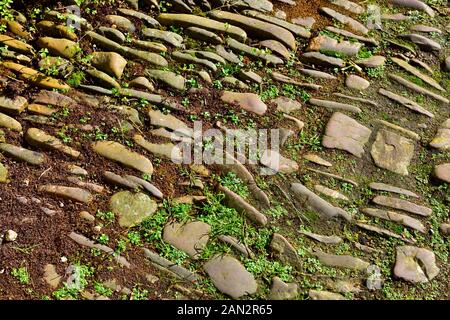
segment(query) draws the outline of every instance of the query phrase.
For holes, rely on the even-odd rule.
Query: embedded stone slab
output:
[[[283,281],[278,277],[273,277],[269,295],[268,294],[268,299],[271,300],[289,300],[294,299],[297,297],[298,293],[298,285],[294,283],[286,283]]]
[[[450,118],[449,118],[441,124],[437,131],[436,135],[430,143],[430,146],[439,150],[446,151],[450,150]]]
[[[40,165],[44,163],[45,159],[44,154],[30,150],[17,146],[5,143],[0,143],[0,151],[9,156],[17,160],[26,162],[33,165]]]
[[[257,292],[257,284],[252,274],[248,272],[242,264],[236,259],[229,255],[216,255],[204,265],[204,269],[211,279],[214,285],[222,292],[230,296],[234,299],[237,299],[245,295],[251,295]]]
[[[334,267],[344,268],[348,268],[353,270],[364,271],[368,268],[370,264],[362,259],[347,255],[339,255],[329,254],[318,250],[312,252],[312,255],[319,259],[321,262],[327,266]]]
[[[93,197],[89,191],[80,188],[55,185],[43,185],[38,188],[39,191],[54,195],[62,198],[71,200],[84,203],[89,203],[93,201]]]
[[[322,107],[333,110],[341,110],[350,112],[359,113],[363,111],[358,107],[353,106],[351,105],[333,101],[323,100],[314,98],[310,98],[308,102],[313,105]]]
[[[427,229],[419,220],[403,214],[396,213],[396,212],[377,209],[371,208],[362,208],[362,212],[371,216],[395,222],[423,233],[426,233]]]
[[[411,100],[399,95],[389,91],[382,88],[380,88],[378,92],[380,94],[404,106],[411,110],[412,110],[425,115],[431,118],[434,118],[434,114],[424,108],[415,102]]]
[[[80,156],[80,152],[70,147],[65,145],[62,141],[53,136],[52,136],[41,130],[36,128],[29,128],[26,133],[25,138],[28,143],[36,147],[53,150],[59,151],[68,155],[74,158],[78,158]]]
[[[206,223],[199,221],[192,222],[189,222],[185,224],[176,222],[171,222],[164,227],[163,234],[163,239],[164,241],[185,252],[192,258],[197,259],[207,244],[211,227]]]
[[[6,96],[0,96],[0,111],[12,115],[17,115],[23,112],[27,106],[28,102],[26,98],[21,96],[17,96],[13,98],[10,98]]]
[[[111,211],[119,217],[119,225],[122,227],[133,227],[152,215],[157,209],[157,203],[147,195],[141,192],[135,193],[128,191],[121,191],[116,193],[110,198],[109,203]]]
[[[267,110],[267,106],[261,99],[257,94],[251,93],[243,93],[227,91],[224,91],[221,96],[221,100],[226,103],[233,104],[237,104],[243,109],[254,113],[258,115],[264,115]]]
[[[372,146],[371,151],[372,158],[377,166],[402,175],[409,175],[408,167],[414,154],[414,144],[412,140],[403,137],[393,132],[382,129],[378,131],[376,138]]]
[[[122,164],[126,166],[140,171],[151,175],[153,172],[153,166],[150,160],[143,156],[129,149],[123,145],[117,142],[113,141],[97,141],[92,144],[93,150],[100,155],[108,159]]]
[[[412,66],[407,62],[401,59],[395,57],[391,57],[391,60],[397,65],[408,72],[424,81],[426,83],[438,90],[441,91],[445,92],[446,90],[440,86],[440,84],[436,81],[428,76],[424,74],[414,67]]]
[[[261,164],[262,164],[275,172],[279,172],[287,174],[293,173],[299,170],[299,165],[294,161],[284,157],[277,151],[273,150],[265,150],[261,156],[260,160]]]
[[[394,193],[401,194],[411,197],[419,198],[419,196],[415,193],[405,189],[390,185],[383,183],[373,182],[369,184],[369,187],[375,190],[382,191],[390,192]]]
[[[413,283],[424,283],[428,282],[438,275],[440,269],[436,266],[435,255],[433,252],[427,249],[410,246],[401,246],[397,248],[396,262],[394,268],[394,275],[406,281]]]
[[[371,130],[357,122],[357,121],[339,112],[334,112],[326,127],[322,143],[325,148],[335,148],[347,151],[357,157],[361,158],[364,153],[364,146],[368,141],[371,134]]]
[[[338,236],[335,235],[329,236],[317,234],[310,232],[304,231],[300,231],[300,233],[309,237],[319,242],[327,244],[337,244],[343,241],[343,239]]]
[[[372,201],[376,204],[389,207],[408,212],[423,216],[430,216],[432,213],[432,209],[428,208],[424,206],[418,205],[409,201],[402,199],[384,196],[376,196]]]

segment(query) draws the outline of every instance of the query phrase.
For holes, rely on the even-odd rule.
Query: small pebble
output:
[[[6,241],[13,242],[17,239],[18,234],[14,231],[12,230],[8,230],[5,235],[5,237]]]

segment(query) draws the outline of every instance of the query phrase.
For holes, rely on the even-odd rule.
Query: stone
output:
[[[237,239],[231,236],[225,235],[221,235],[216,238],[230,245],[240,253],[247,257],[252,258],[252,260],[255,256],[251,249],[246,245],[242,243]]]
[[[357,157],[361,158],[364,153],[364,146],[368,141],[371,134],[371,130],[357,122],[357,121],[339,112],[335,112],[331,117],[326,127],[325,134],[322,143],[325,148],[335,148],[347,151]]]
[[[405,189],[386,184],[382,183],[373,182],[369,184],[370,188],[375,190],[382,191],[390,192],[394,193],[401,194],[411,197],[420,198],[417,194]]]
[[[310,77],[318,79],[333,80],[337,79],[336,77],[328,73],[312,69],[306,69],[302,68],[298,70],[300,71],[300,72]]]
[[[339,216],[343,218],[348,221],[352,219],[351,215],[344,210],[338,207],[332,205],[311,191],[300,183],[291,183],[291,190],[296,198],[306,207],[310,208],[314,211],[318,213],[322,216],[329,219],[335,217]]]
[[[134,88],[147,90],[150,91],[155,91],[154,85],[146,78],[141,76],[142,77],[138,77],[129,82],[129,86]]]
[[[300,231],[300,233],[309,237],[319,242],[327,244],[337,244],[343,241],[343,239],[335,235],[329,236],[328,236],[317,234],[310,232],[304,231]]]
[[[26,43],[19,40],[17,40],[9,36],[2,34],[0,36],[0,43],[2,47],[7,46],[14,51],[27,55],[33,55],[35,51],[31,45],[27,44]]]
[[[239,27],[245,30],[251,36],[255,38],[264,40],[271,39],[276,40],[282,43],[292,50],[296,50],[296,44],[294,35],[286,29],[277,25],[246,16],[225,11],[213,10],[208,15],[213,19],[229,23],[230,25]],[[283,20],[279,20],[284,22]]]
[[[365,8],[358,4],[357,3],[346,0],[330,0],[330,2],[337,6],[341,7],[346,10],[354,14],[359,15],[360,15],[366,12]]]
[[[192,64],[198,64],[208,68],[214,72],[216,72],[217,68],[216,64],[209,60],[200,58],[195,56],[196,55],[185,52],[177,51],[173,51],[172,53],[172,57],[176,60],[183,63]]]
[[[301,103],[295,100],[282,96],[276,98],[269,101],[271,103],[275,104],[277,107],[277,111],[285,112],[286,113],[290,113],[301,109],[302,106]]]
[[[327,266],[334,267],[344,268],[348,268],[353,270],[364,271],[371,265],[367,262],[358,258],[347,255],[338,255],[330,254],[323,252],[319,250],[316,250],[311,253],[320,260],[320,262]]]
[[[289,59],[291,55],[290,51],[281,43],[279,41],[273,40],[265,40],[259,42],[259,46],[266,48],[279,55],[285,59]]]
[[[122,44],[125,42],[126,38],[124,34],[120,31],[116,29],[102,26],[98,30],[100,33],[109,39],[116,42],[120,44]]]
[[[377,227],[377,226],[360,223],[356,223],[357,226],[362,229],[369,231],[374,232],[380,235],[395,238],[403,241],[409,243],[413,243],[416,241],[413,239],[408,239],[398,234],[384,228]],[[376,252],[373,250],[371,250],[361,246],[359,248],[362,250]]]
[[[165,114],[158,110],[149,110],[148,115],[150,119],[150,125],[157,126],[167,128],[175,132],[188,137],[193,137],[193,130],[187,126],[187,124],[170,114]]]
[[[227,25],[221,22],[210,19],[200,16],[188,14],[181,14],[163,13],[158,16],[157,20],[163,25],[168,26],[175,25],[186,28],[193,26],[194,27],[202,28],[209,31],[213,32],[217,34],[224,34],[229,36],[240,41],[245,41],[247,37],[246,32],[242,29],[233,24]]]
[[[410,246],[401,246],[397,248],[396,262],[394,268],[394,275],[399,278],[412,283],[424,283],[428,282],[438,275],[440,270],[436,265],[434,253],[427,249]]]
[[[183,38],[179,35],[176,33],[168,31],[159,30],[159,29],[146,28],[142,30],[142,34],[147,38],[155,39],[166,42],[167,43],[177,48],[182,46]]]
[[[394,124],[380,119],[376,119],[375,122],[380,124],[386,127],[397,131],[403,134],[416,141],[420,141],[421,140],[420,136],[416,133],[412,131],[399,126]]]
[[[122,177],[114,173],[109,171],[105,171],[103,174],[103,178],[108,182],[114,185],[120,186],[121,187],[128,188],[133,190],[139,188],[139,184],[136,183],[128,179]]]
[[[222,57],[229,62],[240,65],[243,65],[239,57],[232,52],[231,51],[227,51],[222,45],[218,45],[214,48],[216,49],[216,53]]]
[[[113,78],[106,73],[103,72],[94,68],[89,68],[91,69],[86,70],[86,73],[92,77],[96,83],[107,88],[115,88],[117,89],[121,87],[119,83]]]
[[[105,18],[112,26],[124,31],[131,33],[134,33],[136,30],[136,28],[132,22],[127,18],[121,16],[115,15],[106,15]]]
[[[450,183],[450,163],[445,163],[443,164],[437,165],[434,167],[434,171],[433,173],[436,178],[444,182]]]
[[[161,191],[155,186],[147,181],[137,177],[129,175],[125,175],[125,179],[141,187],[157,198],[162,199],[163,195]],[[136,190],[136,187],[131,188]]]
[[[89,191],[79,188],[73,187],[69,187],[57,185],[43,185],[38,188],[39,192],[42,192],[57,196],[62,198],[79,202],[88,204],[93,201],[93,197]]]
[[[22,131],[22,127],[20,123],[20,122],[9,116],[2,113],[0,113],[0,127],[1,127],[14,131],[20,132]]]
[[[109,74],[109,75],[113,76],[118,79],[120,79],[127,64],[127,60],[117,53],[113,52],[93,52],[92,55],[91,64],[98,69]]]
[[[384,196],[376,196],[372,201],[376,204],[389,207],[423,216],[430,216],[432,213],[432,209],[428,208],[424,206],[418,205],[409,201],[402,199]]]
[[[252,112],[258,115],[264,115],[267,110],[267,106],[260,98],[257,94],[251,93],[243,93],[227,91],[224,91],[221,96],[221,100],[226,103],[232,104],[236,104],[243,109],[247,111]]]
[[[438,51],[442,50],[442,46],[437,42],[422,35],[416,34],[412,33],[414,34],[410,34],[400,35],[401,38],[405,38],[414,43],[418,45],[422,50],[427,51]]]
[[[434,118],[434,114],[430,112],[421,106],[417,103],[411,100],[399,95],[389,91],[382,88],[380,88],[378,92],[380,94],[404,106],[411,110],[412,110],[427,116],[431,118]]]
[[[341,110],[355,113],[359,113],[363,111],[358,107],[356,107],[352,105],[342,103],[334,101],[324,100],[314,98],[310,98],[308,102],[312,105],[327,108],[333,110]]]
[[[34,103],[39,103],[39,104],[56,106],[61,107],[71,107],[76,106],[77,102],[71,98],[63,94],[57,92],[45,90],[41,90],[35,97],[34,95]]]
[[[44,281],[55,291],[58,287],[62,279],[62,276],[61,276],[57,273],[55,265],[51,264],[46,264],[44,267],[44,273],[43,278],[44,276]]]
[[[427,229],[420,221],[414,218],[401,214],[392,211],[388,211],[377,209],[369,208],[365,208],[361,211],[368,215],[386,220],[393,221],[405,226],[416,230],[423,233],[426,233]]]
[[[119,217],[118,221],[120,226],[128,228],[133,227],[152,215],[157,209],[157,203],[145,194],[139,192],[135,193],[128,191],[121,191],[116,193],[110,198],[109,203],[111,211]]]
[[[280,58],[274,55],[267,53],[266,50],[262,50],[255,47],[252,47],[244,43],[239,42],[236,40],[231,38],[227,38],[226,40],[226,44],[232,49],[238,52],[243,52],[248,55],[256,58],[264,60],[266,63],[274,65],[283,64],[283,60]]]
[[[119,8],[117,11],[124,15],[136,18],[137,19],[145,21],[146,24],[152,27],[159,27],[160,25],[158,21],[151,17],[145,14],[138,11],[128,9],[124,8]],[[139,8],[135,8],[136,10]]]
[[[395,5],[414,9],[423,11],[425,12],[433,18],[435,14],[432,8],[430,7],[425,3],[421,1],[417,0],[392,0],[391,2]]]
[[[35,128],[29,128],[26,133],[25,138],[28,143],[33,146],[40,148],[58,151],[63,153],[73,158],[77,158],[80,156],[80,152],[70,147],[65,145],[62,141],[55,137],[50,135],[43,131],[39,129]]]
[[[151,78],[161,81],[162,82],[163,82],[171,88],[182,91],[185,90],[185,81],[186,81],[184,77],[173,72],[169,71],[151,69],[147,69],[145,74]]]
[[[276,150],[265,150],[261,156],[260,160],[261,164],[262,164],[275,172],[280,172],[286,174],[294,173],[299,170],[299,165],[294,161],[284,157]]]
[[[317,51],[321,52],[325,54],[330,53],[337,53],[348,56],[356,56],[362,47],[362,43],[352,43],[348,41],[339,41],[330,37],[322,35],[319,35],[311,40],[306,50],[309,51]]]
[[[67,26],[62,24],[56,24],[55,22],[47,20],[44,20],[37,23],[36,26],[38,29],[43,34],[57,38],[65,38],[72,41],[77,41],[77,37],[76,33]]]
[[[356,75],[348,75],[346,79],[346,86],[351,89],[362,91],[367,89],[370,85],[370,82],[367,80],[363,78]]]
[[[340,67],[340,68],[345,66],[345,62],[342,59],[325,55],[325,54],[318,52],[306,52],[301,55],[300,58],[301,61],[307,63],[315,64],[326,67]]]
[[[198,259],[201,253],[207,244],[209,239],[209,235],[211,228],[208,224],[200,221],[194,221],[183,224],[175,222],[171,222],[164,227],[163,234],[163,240],[177,248],[187,253],[191,258]]]
[[[93,222],[95,221],[95,217],[88,212],[86,211],[81,211],[79,214],[80,218],[88,222]]]
[[[380,67],[385,65],[386,59],[385,57],[376,55],[368,58],[360,59],[355,62],[357,64],[367,68],[375,68]]]
[[[282,281],[279,277],[273,277],[269,295],[268,298],[270,300],[289,300],[294,299],[297,297],[298,293],[298,285],[294,283],[286,283]]]
[[[352,18],[342,14],[330,8],[326,7],[322,7],[321,6],[320,11],[324,13],[330,17],[347,26],[354,31],[361,34],[366,35],[369,31],[363,24],[357,21]]]
[[[409,175],[408,167],[414,154],[414,144],[412,140],[403,137],[393,132],[382,129],[378,131],[376,138],[371,149],[371,154],[374,161],[377,166],[402,175]]]
[[[1,163],[0,164],[0,183],[7,183],[8,181],[8,170],[6,166]]]
[[[283,263],[291,266],[297,269],[301,269],[301,263],[300,258],[297,252],[294,247],[290,244],[288,240],[280,234],[274,233],[270,244],[270,248],[275,257]]]
[[[417,25],[415,25],[410,28],[411,32],[412,31],[427,33],[433,33],[442,34],[442,31],[439,29],[434,27],[421,24]]]
[[[219,185],[217,190],[225,195],[225,199],[228,205],[238,211],[238,213],[242,213],[249,219],[258,225],[263,226],[267,224],[267,217],[254,207],[243,199],[243,198],[234,192],[223,186]]]
[[[335,199],[347,201],[349,201],[349,199],[344,195],[337,191],[321,185],[317,184],[314,187],[316,191],[320,193]]]
[[[13,230],[7,230],[5,234],[5,240],[9,242],[13,242],[16,241],[16,240],[18,236],[17,232],[16,232]]]
[[[53,55],[58,56],[69,59],[73,58],[80,50],[79,46],[76,42],[66,39],[55,38],[47,37],[42,37],[37,40],[36,44],[41,48],[45,48]]]
[[[309,290],[309,297],[313,300],[347,300],[345,297],[340,294],[332,292],[326,291],[311,290],[313,289]]]
[[[437,149],[444,151],[446,151],[450,150],[450,118],[447,119],[447,120],[442,123],[438,129],[436,134],[432,141],[430,142],[430,146]]]
[[[328,167],[330,167],[333,165],[330,162],[325,160],[319,156],[314,154],[308,153],[304,155],[303,154],[303,158],[307,160],[316,164]]]
[[[255,293],[257,289],[257,284],[252,274],[251,275],[238,260],[228,255],[216,255],[204,265],[204,269],[211,279],[214,285],[222,292],[228,295],[234,299],[237,299],[245,295],[251,295]]]
[[[13,158],[17,160],[23,161],[33,165],[40,165],[44,163],[45,159],[44,154],[30,150],[24,148],[9,144],[5,143],[0,143],[0,151]]]
[[[298,18],[291,19],[291,22],[305,27],[305,28],[310,29],[312,28],[316,21],[313,17],[304,17],[306,18],[300,17],[296,17]]]
[[[17,96],[13,98],[11,98],[4,96],[0,96],[0,111],[4,112],[5,113],[13,115],[17,115],[23,112],[27,106],[28,102],[26,98],[21,96]]]
[[[111,141],[96,141],[92,145],[93,150],[100,155],[110,160],[115,161],[129,167],[151,175],[153,172],[153,166],[150,160],[143,156],[135,152],[128,149],[128,148],[117,142]]]
[[[223,43],[223,41],[218,35],[213,32],[201,28],[195,27],[189,27],[185,29],[185,34],[194,39],[200,40],[211,44],[216,45]]]

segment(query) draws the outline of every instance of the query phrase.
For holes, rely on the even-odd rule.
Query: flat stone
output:
[[[390,197],[384,196],[376,196],[372,201],[376,204],[389,207],[423,216],[430,216],[432,213],[432,209],[413,203],[409,201],[397,198]]]
[[[131,189],[133,190],[139,188],[139,184],[136,183],[132,181],[114,173],[109,171],[104,171],[103,176],[104,180],[114,185],[122,187]]]
[[[185,34],[194,39],[200,40],[211,44],[216,45],[223,43],[223,41],[218,35],[213,32],[201,28],[195,27],[189,27],[185,29]]]
[[[240,253],[247,257],[249,257],[253,259],[255,256],[251,249],[246,245],[237,239],[231,236],[225,235],[222,235],[218,236],[218,239],[230,245]]]
[[[107,73],[115,78],[120,79],[127,63],[127,60],[117,53],[113,52],[94,52],[92,55],[91,64],[100,70]]]
[[[394,275],[399,278],[412,283],[424,283],[428,282],[438,275],[440,270],[436,265],[434,253],[429,250],[412,246],[401,246],[397,248],[397,252],[396,261],[394,269]]]
[[[392,0],[391,2],[395,5],[414,9],[423,11],[425,12],[433,18],[435,14],[432,8],[430,7],[425,3],[421,1],[417,0]]]
[[[236,75],[238,78],[245,82],[251,82],[260,84],[263,83],[263,78],[259,75],[251,70],[243,70],[241,69]]]
[[[171,143],[151,143],[146,140],[143,136],[137,134],[133,138],[134,142],[139,145],[149,152],[154,154],[158,156],[162,156],[171,160],[176,163],[182,163],[183,159],[182,150],[177,146]]]
[[[162,82],[169,86],[171,88],[181,91],[185,89],[185,78],[182,76],[170,71],[160,70],[151,69],[147,69],[145,74],[151,78],[152,78]]]
[[[185,252],[192,258],[197,259],[207,244],[211,227],[206,223],[199,221],[192,222],[189,222],[185,224],[174,222],[168,224],[164,227],[163,234],[163,239],[164,241]]]
[[[273,277],[270,292],[268,298],[270,300],[289,300],[294,299],[297,297],[298,293],[298,285],[294,283],[286,283],[282,281],[279,277]]]
[[[340,200],[349,201],[349,199],[344,195],[337,191],[326,187],[321,185],[315,185],[314,187],[316,191],[322,194],[332,198]]]
[[[2,113],[0,113],[0,127],[1,127],[14,131],[20,132],[22,131],[22,127],[20,123],[20,122],[9,116]]]
[[[382,129],[378,131],[375,142],[373,144],[371,150],[371,154],[374,161],[377,166],[402,175],[409,175],[408,167],[414,154],[414,144],[412,140],[403,137],[393,132]]]
[[[279,172],[287,174],[293,173],[299,170],[299,165],[294,161],[284,157],[278,152],[274,150],[265,150],[260,159],[261,164],[267,167],[276,172]]]
[[[58,56],[69,59],[73,58],[80,50],[79,46],[76,42],[66,39],[55,38],[47,37],[42,37],[37,40],[36,44],[41,48],[45,48],[53,55]]]
[[[334,101],[324,100],[314,98],[310,98],[308,102],[312,105],[327,108],[333,110],[341,110],[355,113],[359,113],[363,111],[358,107],[351,105]]]
[[[401,194],[411,197],[420,198],[417,194],[405,189],[386,184],[382,183],[373,182],[369,184],[369,187],[375,190],[382,191],[390,192],[394,193]]]
[[[437,131],[436,135],[430,143],[430,146],[437,149],[444,151],[446,151],[450,150],[450,118],[449,118],[441,124]]]
[[[209,12],[209,16],[214,19],[224,22],[228,22],[230,25],[242,28],[251,36],[255,38],[264,40],[271,39],[279,41],[284,44],[290,49],[295,50],[296,48],[296,44],[294,35],[286,29],[277,25],[242,15],[224,11],[214,10]]]
[[[348,75],[346,79],[346,86],[351,89],[362,91],[367,89],[370,85],[370,82],[367,80],[363,78],[356,75]]]
[[[55,185],[43,185],[38,188],[39,192],[43,192],[57,196],[66,199],[84,203],[89,203],[93,201],[93,197],[89,191],[80,188]]]
[[[434,114],[424,108],[415,102],[411,100],[399,95],[389,91],[382,88],[380,88],[378,92],[379,93],[384,96],[404,106],[409,109],[427,116],[431,118],[434,118]]]
[[[17,96],[13,98],[11,98],[4,96],[0,96],[0,111],[13,115],[17,115],[23,112],[27,106],[28,102],[26,98],[21,96]]]
[[[291,55],[290,51],[281,43],[279,41],[273,40],[265,40],[259,42],[259,46],[266,48],[279,55],[285,59],[289,59]]]
[[[394,124],[380,119],[376,119],[375,122],[380,124],[386,127],[397,131],[411,138],[416,141],[420,141],[421,140],[420,136],[416,133],[412,131]]]
[[[5,143],[0,143],[0,151],[1,151],[7,155],[17,160],[23,161],[33,165],[40,165],[44,163],[45,159],[44,155],[41,153],[30,150],[20,147]]]
[[[7,183],[8,181],[8,170],[6,166],[1,163],[0,164],[0,183]]]
[[[449,104],[450,102],[448,99],[441,96],[416,84],[397,75],[393,74],[388,74],[388,77],[393,80],[399,83],[409,89],[420,94],[422,94],[433,98],[445,104]]]
[[[337,6],[338,6],[354,14],[359,15],[360,15],[366,12],[365,8],[357,3],[346,0],[330,0],[330,2]]]
[[[116,10],[124,15],[132,17],[145,21],[146,24],[153,27],[159,27],[160,25],[158,21],[151,17],[141,12],[124,8],[120,8]],[[139,8],[135,8],[136,10]]]
[[[165,114],[158,110],[149,110],[148,115],[149,116],[151,125],[156,126],[167,128],[175,132],[183,135],[187,137],[193,137],[193,130],[187,126],[187,124],[170,114]]]
[[[338,97],[346,99],[363,103],[376,107],[378,107],[378,104],[375,102],[371,100],[357,97],[347,95],[340,93],[335,92],[333,95]]]
[[[327,244],[337,244],[343,241],[343,239],[335,235],[331,236],[327,236],[305,231],[300,231],[300,233],[309,237],[319,242]]]
[[[357,60],[355,63],[364,67],[371,68],[376,68],[385,65],[386,59],[385,57],[377,55],[371,57]]]
[[[52,21],[46,20],[45,20],[38,22],[36,25],[37,29],[43,34],[57,38],[65,38],[72,41],[77,41],[77,36],[75,32],[70,28],[67,26],[62,24],[58,24]]]
[[[269,101],[271,103],[275,104],[277,107],[277,111],[285,112],[286,113],[290,113],[301,109],[302,106],[301,103],[295,100],[282,96],[276,98]]]
[[[235,299],[239,298],[245,295],[251,295],[255,293],[257,289],[257,284],[252,274],[250,274],[238,260],[228,255],[216,255],[204,265],[204,270],[210,277],[213,283],[219,290]]]
[[[297,24],[303,26],[308,29],[310,29],[312,28],[316,21],[313,17],[307,17],[303,18],[303,17],[292,18],[291,21],[292,23]]]
[[[438,165],[437,164],[434,168],[434,172],[432,173],[436,176],[435,177],[444,182],[450,183],[450,163],[446,163]]]
[[[58,151],[63,153],[71,157],[76,158],[80,157],[80,152],[70,147],[65,145],[62,141],[55,137],[50,135],[43,131],[39,129],[35,128],[29,128],[26,133],[25,138],[28,143],[36,147]]]
[[[62,279],[62,276],[61,276],[57,273],[55,265],[51,264],[46,264],[44,268],[44,277],[43,275],[44,280],[53,290],[57,289]]]
[[[327,291],[309,290],[309,297],[313,300],[347,300],[345,297],[340,294],[332,292]]]
[[[218,71],[217,70],[217,67],[215,63],[207,59],[203,59],[198,57],[193,54],[192,54],[185,52],[177,51],[173,51],[172,54],[173,59],[174,59],[180,62],[190,64],[198,64],[203,66],[206,67],[214,72]]]
[[[411,32],[412,31],[427,33],[433,33],[442,34],[442,30],[439,29],[434,27],[421,24],[417,25],[415,25],[410,28]]]
[[[137,186],[132,188],[132,189],[136,189],[137,187],[141,187],[157,198],[162,199],[163,197],[163,193],[155,186],[149,182],[135,176],[129,175],[125,175],[124,178],[129,181],[133,184],[136,184]]]
[[[236,209],[239,213],[243,213],[246,217],[255,223],[259,225],[263,226],[267,224],[267,217],[237,194],[227,188],[223,186],[219,185],[217,190],[225,195],[225,199],[228,205],[232,208]]]
[[[371,216],[395,222],[423,233],[426,233],[427,229],[420,221],[416,219],[403,214],[396,213],[396,212],[370,208],[365,208],[361,211]]]
[[[146,78],[141,76],[142,77],[138,77],[129,82],[129,86],[134,88],[147,90],[150,91],[154,91],[155,89],[153,84]]]
[[[161,53],[166,52],[167,52],[168,48],[163,44],[159,42],[151,41],[140,40],[136,39],[132,39],[131,42],[132,45],[141,49],[161,54]]]
[[[283,64],[283,60],[280,58],[274,55],[268,53],[264,50],[254,47],[252,47],[244,43],[239,42],[236,40],[231,38],[227,38],[226,41],[227,45],[232,49],[238,52],[243,52],[250,56],[260,59],[264,60],[267,63],[275,65],[282,64]]]
[[[370,264],[367,262],[358,258],[347,255],[338,255],[330,254],[317,250],[311,253],[320,260],[320,262],[327,266],[352,269],[352,270],[365,271]]]
[[[102,27],[99,28],[98,31],[107,38],[120,44],[122,44],[125,42],[126,38],[124,34],[120,31],[116,29],[102,26]]]
[[[177,48],[182,46],[183,38],[179,35],[176,33],[168,31],[159,30],[159,29],[146,28],[142,30],[142,33],[146,38],[157,39],[161,41],[165,42]]]
[[[267,110],[267,106],[260,98],[257,94],[251,93],[244,93],[225,91],[222,94],[221,99],[223,102],[231,104],[238,104],[242,108],[247,111],[252,112],[259,115],[264,115]]]
[[[122,30],[130,33],[134,33],[136,30],[136,28],[132,22],[127,18],[121,16],[115,15],[106,15],[105,18],[110,24]]]
[[[9,36],[3,34],[1,35],[0,36],[0,44],[3,46],[7,46],[14,51],[27,55],[33,55],[35,51],[32,46],[26,43],[19,40],[17,40]]]
[[[97,141],[92,144],[93,150],[100,155],[110,160],[115,161],[129,167],[151,175],[153,172],[153,166],[150,160],[143,156],[135,152],[130,150],[126,147],[119,143],[112,141]]]
[[[316,70],[310,69],[306,69],[303,68],[299,69],[299,71],[304,74],[313,78],[320,79],[331,80],[333,80],[337,79],[336,77],[328,73]]]
[[[287,239],[280,234],[274,232],[270,245],[270,251],[274,254],[275,258],[279,260],[283,263],[291,266],[297,269],[301,269],[301,261],[299,256],[295,248],[291,245]]]
[[[291,183],[291,190],[296,198],[306,207],[309,208],[318,213],[322,216],[329,219],[335,217],[340,216],[349,222],[351,219],[351,215],[344,210],[338,207],[332,205],[311,191],[303,185],[299,183]]]
[[[354,31],[361,34],[367,34],[369,31],[363,24],[357,21],[352,18],[342,14],[330,8],[326,7],[322,7],[321,6],[320,11],[324,13],[330,17],[347,26]]]
[[[414,243],[415,241],[416,240],[410,239],[408,239],[398,234],[384,228],[379,227],[372,225],[360,223],[356,223],[357,226],[362,229],[376,233],[380,235],[395,238],[403,241],[409,243]],[[358,247],[362,250],[370,251],[374,251],[372,250],[367,250],[367,248],[362,246]]]
[[[340,67],[340,68],[345,66],[345,62],[342,59],[325,55],[325,54],[318,52],[305,52],[307,53],[303,53],[300,57],[300,61],[308,63],[315,64],[326,67]]]
[[[356,56],[362,47],[362,43],[352,43],[348,41],[339,41],[330,37],[322,35],[319,35],[311,40],[307,48],[307,51],[318,51],[326,54],[330,52],[335,53],[339,53],[348,56]]]
[[[111,211],[119,217],[119,225],[122,227],[133,227],[152,215],[157,209],[157,203],[147,195],[139,192],[135,193],[128,191],[121,191],[116,193],[110,198],[109,203]]]
[[[163,13],[158,16],[157,20],[163,25],[166,26],[175,25],[186,28],[192,26],[205,29],[209,31],[213,32],[217,34],[224,34],[229,36],[240,41],[246,41],[247,35],[245,31],[234,24],[226,25],[222,22],[217,21],[203,17],[195,15],[187,14],[181,14]]]
[[[400,35],[401,38],[405,38],[414,43],[418,45],[422,50],[427,51],[438,51],[442,50],[442,46],[437,42],[422,35],[416,34],[412,33],[414,34],[410,34]]]
[[[75,106],[77,104],[76,101],[69,97],[61,93],[52,91],[45,90],[41,90],[35,97],[34,95],[34,103],[40,103],[38,104],[57,106],[62,108]]]
[[[316,164],[328,167],[330,167],[333,165],[330,162],[325,160],[319,156],[314,154],[308,153],[304,155],[303,154],[303,158],[307,160]]]
[[[325,134],[322,143],[326,148],[335,148],[347,151],[352,154],[360,158],[361,158],[364,153],[364,146],[368,141],[371,134],[371,130],[357,122],[357,121],[339,112],[334,112],[326,127]]]

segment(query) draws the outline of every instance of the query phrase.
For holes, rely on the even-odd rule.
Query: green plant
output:
[[[134,287],[132,291],[130,299],[133,300],[147,300],[148,298],[148,294],[149,294],[148,290],[144,289],[141,289],[137,287]]]
[[[249,192],[248,187],[243,182],[236,174],[232,172],[228,172],[227,174],[221,177],[218,177],[218,181],[225,187],[229,189],[244,198],[248,198]]]
[[[0,18],[9,19],[9,20],[13,19],[13,16],[10,9],[11,9],[11,5],[13,4],[13,0],[0,0]]]
[[[100,219],[106,221],[110,222],[114,221],[115,217],[114,213],[110,211],[106,211],[104,212],[100,210],[97,210],[96,216]]]
[[[30,277],[26,267],[22,267],[18,268],[13,268],[11,271],[11,275],[17,279],[21,284],[29,284],[30,282]]]
[[[109,240],[109,236],[105,234],[100,234],[102,235],[98,236],[97,241],[98,243],[106,245],[107,244]]]
[[[105,287],[102,283],[96,282],[95,281],[93,286],[96,293],[102,296],[109,297],[113,294],[113,293],[112,289]]]
[[[139,232],[137,231],[129,231],[127,236],[131,244],[136,245],[141,245],[141,236]]]
[[[71,86],[76,87],[80,85],[85,77],[85,73],[82,71],[78,71],[71,73],[71,74],[67,80],[67,83]]]

